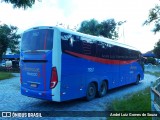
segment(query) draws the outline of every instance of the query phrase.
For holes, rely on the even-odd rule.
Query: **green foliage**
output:
[[[156,57],[160,59],[160,40],[159,40],[154,47],[154,50],[153,51]]]
[[[145,70],[145,74],[148,74],[153,75],[157,77],[160,77],[160,73],[158,72],[146,71]]]
[[[6,72],[0,72],[0,80],[8,79],[14,77],[14,75],[10,74],[12,73]]]
[[[157,5],[149,11],[148,19],[144,22],[144,25],[149,25],[150,23],[154,23],[155,27],[154,26],[153,32],[155,33],[160,31],[160,6],[158,5]]]
[[[98,23],[98,21],[94,19],[92,19],[88,21],[86,20],[82,22],[80,28],[79,27],[78,32],[82,32],[83,33],[97,36],[101,36],[106,37],[112,39],[116,39],[118,37],[118,33],[116,31],[116,26],[117,24],[114,19],[109,19],[104,21],[100,23]]]
[[[154,65],[155,63],[156,65],[156,59],[151,57],[148,57],[146,61],[147,65],[148,64],[150,63]]]
[[[149,87],[147,88],[146,89],[130,95],[125,96],[124,98],[119,100],[119,99],[112,101],[111,105],[110,103],[110,108],[107,110],[112,111],[116,111],[114,112],[119,111],[117,112],[124,111],[139,112],[142,111],[140,112],[146,111],[150,111],[151,109],[150,93],[150,89]],[[131,118],[132,117],[110,117],[107,119],[112,120],[127,120]],[[146,117],[148,118],[143,117],[143,118],[140,119],[143,120],[149,120],[152,118],[150,117]],[[134,117],[131,119],[135,120],[138,120],[139,117]]]
[[[118,38],[118,33],[116,31],[116,26],[117,24],[114,19],[108,19],[108,20],[101,22],[100,26],[99,30],[100,28],[99,33],[100,35],[111,39],[115,39]]]
[[[14,26],[9,26],[5,24],[4,25],[0,25],[0,58],[1,58],[3,53],[6,52],[6,51],[8,47],[10,48],[12,52],[17,52],[18,47],[20,46],[18,46],[19,42],[18,40],[20,37],[19,33],[18,35],[17,32],[18,28]]]
[[[86,33],[87,34],[98,36],[99,34],[99,24],[97,20],[93,19],[92,19],[89,21],[86,20],[81,23],[81,27],[79,28],[78,32]]]
[[[35,2],[35,0],[1,0],[7,3],[9,3],[13,4],[13,7],[16,8],[24,8],[25,9],[29,7],[31,8],[32,6]]]
[[[109,109],[115,111],[150,111],[151,109],[150,94],[149,95],[150,89],[148,88],[142,91],[140,91],[136,93],[125,96],[123,99],[119,100],[115,100],[113,101],[111,106],[113,107]]]

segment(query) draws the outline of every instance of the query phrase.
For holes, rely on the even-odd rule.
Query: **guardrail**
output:
[[[160,78],[158,78],[155,82],[151,82],[151,106],[152,112],[155,112],[160,115]],[[152,120],[158,120],[160,119],[156,117],[152,117]]]

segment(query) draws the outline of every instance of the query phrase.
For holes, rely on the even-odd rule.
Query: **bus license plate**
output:
[[[37,86],[38,85],[33,83],[29,86],[36,88]]]

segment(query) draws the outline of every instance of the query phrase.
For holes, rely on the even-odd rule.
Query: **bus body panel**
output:
[[[60,41],[59,43],[60,37],[57,29],[54,30],[54,35],[52,39],[53,40],[53,50],[52,50],[41,55],[37,55],[35,54],[40,54],[40,52],[37,53],[37,51],[33,52],[31,50],[30,54],[32,55],[28,55],[25,53],[21,52],[21,71],[24,71],[22,72],[21,73],[22,78],[21,93],[24,95],[37,98],[60,102],[61,100],[60,95],[61,77],[61,56],[61,47],[59,47]],[[36,67],[39,71],[38,75],[42,74],[43,78],[39,76],[40,80],[39,82],[35,77],[33,77],[31,78],[27,76],[34,73],[32,73],[27,74],[26,72],[25,74],[24,66],[31,67]],[[50,86],[50,82],[52,74],[52,68],[55,67],[57,71],[58,77],[58,82],[55,88],[51,89]],[[27,61],[27,60],[31,62],[30,64],[22,61]],[[36,85],[33,85],[33,88],[30,87],[32,83]],[[46,27],[42,27],[42,29],[46,29]],[[30,84],[26,84],[29,80]],[[47,29],[51,29],[53,28],[48,28],[47,26]],[[37,85],[38,87],[40,89],[37,89]],[[27,31],[31,31],[33,30],[29,30]],[[42,61],[42,63],[39,62]],[[41,89],[40,87],[41,84]],[[55,57],[52,57],[53,56]]]
[[[62,101],[78,98],[85,97],[88,84],[92,82],[97,82],[98,84],[98,92],[100,88],[100,84],[103,80],[107,80],[108,82],[108,89],[112,89],[121,86],[136,82],[136,78],[139,73],[136,72],[138,68],[139,69],[140,69],[139,71],[143,72],[141,69],[142,68],[137,66],[139,66],[137,62],[130,64],[118,65],[108,64],[104,64],[96,62],[89,61],[82,58],[78,58],[70,55],[68,55],[65,53],[63,53],[62,56],[62,75],[61,84],[62,82],[61,90],[63,94],[61,95]],[[134,68],[134,70],[133,71],[129,71],[129,69],[133,69]],[[124,71],[122,69],[128,69]],[[137,67],[137,68],[136,70],[135,67]],[[143,80],[143,75],[142,78]],[[127,78],[126,76],[127,74]]]
[[[21,53],[21,58],[22,56],[23,60],[21,60],[21,69],[22,73],[21,71],[22,80],[23,81],[21,87],[22,90],[21,91],[23,95],[25,95],[35,97],[39,97],[45,99],[47,95],[47,100],[48,99],[51,100],[51,96],[48,96],[49,95],[51,94],[51,91],[49,87],[49,83],[51,75],[51,71],[52,67],[51,66],[52,52],[50,51],[46,53],[45,52],[33,53]]]
[[[61,81],[61,53],[62,55],[61,49],[60,34],[59,36],[60,32],[59,34],[60,31],[56,29],[54,29],[54,33],[53,44],[53,51],[52,56],[55,56],[53,57],[52,58],[52,67],[56,67],[58,76],[58,83],[52,90],[51,88],[52,94],[52,101],[55,101],[60,102],[61,100],[61,93],[60,89],[62,84]]]

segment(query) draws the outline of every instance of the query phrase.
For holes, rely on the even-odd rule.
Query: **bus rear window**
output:
[[[27,32],[24,33],[22,38],[21,45],[21,49],[22,51],[33,50],[51,50],[53,46],[53,30],[49,29],[37,29],[39,30],[34,30]]]

